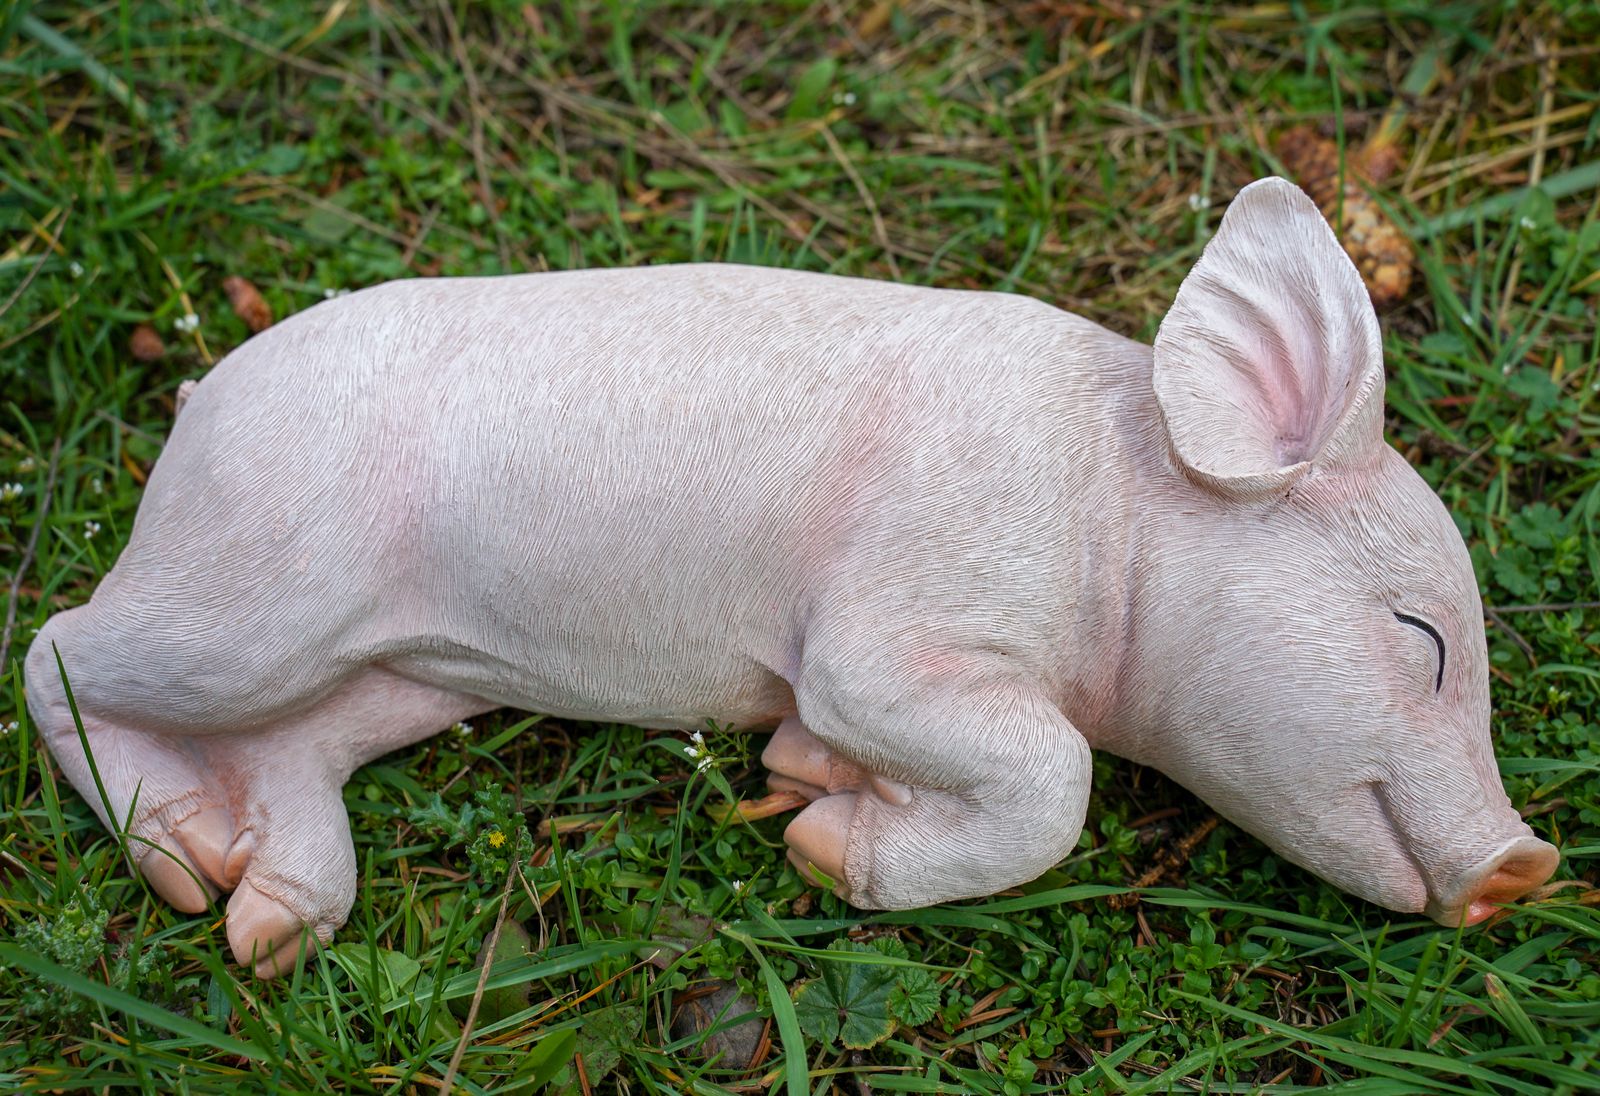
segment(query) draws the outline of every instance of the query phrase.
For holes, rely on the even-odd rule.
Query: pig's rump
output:
[[[1114,338],[1083,321],[1024,299],[738,267],[687,267],[391,283],[314,307],[244,344],[197,386],[153,474],[126,552],[94,596],[97,642],[120,668],[93,666],[96,690],[145,674],[167,681],[180,724],[187,689],[208,694],[195,716],[226,709],[266,720],[365,665],[381,665],[422,683],[546,712],[665,725],[715,718],[755,723],[785,710],[805,613],[838,570],[896,550],[886,528],[926,540],[926,494],[981,475],[984,495],[938,516],[941,530],[964,520],[992,539],[1006,522],[995,506],[1037,513],[1041,455],[1064,426],[1040,410],[1073,404],[1072,378],[1050,377],[1051,339]],[[1079,399],[1075,418],[1096,413]]]

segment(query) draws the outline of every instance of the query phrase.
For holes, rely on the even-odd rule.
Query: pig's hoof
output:
[[[791,821],[783,836],[789,847],[789,858],[805,879],[814,885],[832,889],[840,897],[850,901],[851,891],[844,872],[850,826],[856,810],[858,794],[846,793],[816,799]]]
[[[873,905],[867,881],[871,856],[868,842],[860,841],[852,848],[850,837],[860,807],[870,806],[869,814],[882,807],[904,809],[913,805],[914,791],[903,783],[869,771],[835,751],[805,729],[795,717],[788,718],[777,728],[761,758],[770,771],[769,786],[776,791],[796,791],[811,802],[789,825],[784,834],[791,860],[809,883],[829,888],[853,904]]]
[[[139,866],[146,879],[162,898],[183,913],[199,913],[223,891],[232,888],[238,881],[237,875],[230,878],[227,868],[228,854],[235,844],[232,815],[226,808],[214,806],[205,808],[181,821],[141,857]]]
[[[783,721],[772,735],[762,755],[762,762],[769,770],[769,787],[774,791],[794,791],[813,801],[842,790],[858,788],[867,778],[867,773],[859,766],[830,748],[804,728],[796,717],[791,716]]]
[[[147,881],[160,896],[178,911],[188,914],[201,913],[220,892],[201,871],[191,856],[187,855],[179,842],[169,835],[145,853],[139,863],[140,870]]]
[[[328,924],[311,926],[282,902],[259,891],[248,881],[241,882],[227,906],[227,936],[236,961],[242,965],[252,966],[257,977],[270,978],[291,972],[314,947],[313,939],[324,944],[331,938],[335,926]]]

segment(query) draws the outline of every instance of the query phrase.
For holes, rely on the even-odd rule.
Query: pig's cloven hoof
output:
[[[235,959],[263,978],[289,973],[309,950],[299,945],[311,920],[293,912],[288,903],[265,893],[245,878],[258,844],[253,828],[236,831],[233,813],[224,807],[210,805],[180,822],[140,859],[139,868],[156,893],[183,913],[200,913],[227,891],[234,892],[227,904],[226,931]],[[317,938],[326,943],[337,926],[323,921],[312,929]]]
[[[270,978],[291,972],[313,948],[310,936],[325,944],[336,930],[334,925],[309,926],[282,902],[259,891],[249,881],[243,881],[227,905],[227,936],[236,961],[242,965],[251,966],[258,977]]]
[[[226,808],[212,805],[186,818],[141,857],[139,866],[144,876],[158,894],[182,913],[199,913],[221,893],[237,884],[238,876],[230,878],[227,869],[229,854],[235,843],[232,815]]]
[[[789,847],[789,858],[805,879],[817,886],[831,887],[841,898],[852,901],[866,896],[853,893],[846,870],[851,829],[862,796],[874,796],[897,808],[911,805],[913,790],[897,781],[870,772],[833,750],[805,729],[797,718],[791,717],[781,723],[762,754],[762,762],[770,769],[769,786],[775,791],[795,791],[810,802],[788,825],[783,836]]]
[[[786,828],[784,838],[790,847],[788,855],[803,877],[813,885],[830,887],[842,898],[849,900],[850,893],[845,874],[845,860],[850,826],[856,810],[858,794],[847,793],[815,799]]]
[[[770,770],[769,787],[774,791],[794,791],[813,801],[843,789],[860,787],[868,775],[861,767],[834,751],[804,728],[796,716],[783,721],[772,735],[762,754],[762,763]]]
[[[353,905],[357,881],[355,855],[341,790],[350,771],[380,754],[496,706],[481,698],[422,685],[376,665],[333,667],[314,649],[273,684],[279,693],[265,698],[251,684],[193,669],[212,661],[209,632],[181,621],[115,611],[110,597],[54,615],[28,652],[28,703],[37,728],[72,783],[114,831],[126,835],[130,854],[153,891],[181,913],[201,914],[228,891],[227,936],[237,959],[267,978],[291,970],[301,955],[301,939],[329,940]],[[151,676],[149,692],[140,694],[114,653],[131,648],[142,659],[146,650],[160,649],[167,670]],[[144,589],[151,605],[187,605],[188,591],[181,585]],[[124,711],[144,707],[161,731],[136,726]],[[61,668],[77,674],[76,705],[69,702]],[[151,580],[172,581],[177,572],[163,570]]]
[[[157,894],[180,912],[191,914],[202,912],[220,893],[174,837],[169,835],[157,845],[149,849],[139,861],[139,868],[144,877]]]

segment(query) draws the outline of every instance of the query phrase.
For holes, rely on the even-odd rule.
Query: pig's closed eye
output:
[[[1427,634],[1437,646],[1439,659],[1436,681],[1436,692],[1441,691],[1445,660],[1445,644],[1439,632],[1431,625],[1422,619],[1395,611],[1394,617],[1401,622],[1416,628]]]

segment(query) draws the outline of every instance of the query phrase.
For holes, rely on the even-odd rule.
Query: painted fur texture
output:
[[[1483,616],[1466,550],[1446,510],[1381,436],[1383,375],[1378,327],[1360,279],[1309,198],[1271,178],[1241,191],[1149,348],[1031,299],[720,264],[389,283],[316,306],[250,340],[196,386],[153,472],[127,548],[87,605],[51,617],[26,662],[29,709],[69,779],[103,813],[56,671],[60,651],[111,805],[145,851],[141,870],[173,905],[193,912],[228,890],[227,931],[237,958],[270,975],[292,964],[303,925],[326,941],[350,911],[357,873],[339,789],[356,766],[503,704],[562,716],[688,729],[706,720],[778,727],[763,756],[775,783],[812,799],[785,832],[794,860],[863,907],[901,908],[990,893],[1035,877],[1073,849],[1083,824],[1093,746],[1164,770],[1286,857],[1372,902],[1453,923],[1478,920],[1547,879],[1558,859],[1507,803],[1492,756]]]

